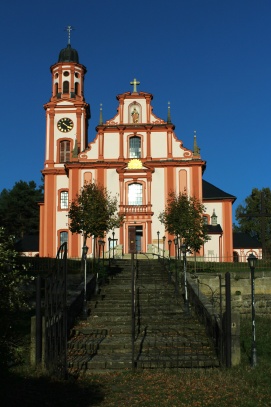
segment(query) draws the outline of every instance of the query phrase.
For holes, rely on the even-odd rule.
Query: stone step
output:
[[[120,306],[116,307],[112,304],[106,304],[96,307],[90,307],[90,316],[106,317],[110,316],[113,318],[116,316],[131,316],[131,304],[127,304],[130,306]],[[174,318],[182,315],[184,311],[180,308],[176,309],[171,308],[165,309],[153,306],[149,306],[151,307],[146,308],[146,314],[144,307],[140,307],[139,311],[136,314],[137,318],[140,314],[141,319],[145,313],[148,319],[150,315],[158,317],[166,317],[174,319]]]
[[[114,330],[124,326],[128,326],[132,323],[130,316],[120,316],[109,316],[99,317],[94,316],[94,319],[92,320],[89,319],[89,323],[93,329],[102,329],[104,325],[104,329],[109,329]],[[147,325],[150,329],[154,327],[163,323],[163,327],[167,328],[172,325],[172,329],[177,329],[183,321],[172,321],[172,318],[169,316],[164,316],[162,320],[161,317],[154,316],[149,318],[145,317],[141,317],[140,319],[136,319],[136,325],[144,329]],[[197,324],[192,326],[187,326],[187,329],[191,329],[193,331],[200,328]]]
[[[141,346],[141,341],[135,343],[135,352],[138,354],[144,354],[155,357],[159,352],[164,355],[168,354],[174,357],[181,355],[197,355],[201,354],[208,355],[213,355],[213,350],[206,344],[200,342],[196,342],[191,344],[191,342],[179,341],[176,340],[173,344],[168,344],[166,345],[159,341],[152,340],[152,342],[145,343],[142,351]],[[108,341],[102,342],[97,345],[97,349],[99,350],[99,355],[109,355],[113,353],[131,353],[131,339],[127,343],[122,346],[120,341]],[[193,353],[191,350],[191,345],[193,345]]]
[[[137,336],[135,343],[135,351],[144,354],[156,353],[159,351],[164,353],[169,352],[173,354],[181,353],[191,354],[191,350],[193,345],[193,353],[211,353],[212,351],[209,341],[203,337],[196,338],[192,336],[182,334],[174,335],[161,335],[161,333],[156,331],[148,331],[148,333],[143,332]],[[80,333],[68,342],[69,351],[73,351],[85,350],[92,356],[98,349],[100,354],[109,354],[117,352],[122,353],[127,353],[131,352],[131,335],[113,336],[107,330],[103,330],[98,335],[96,330],[93,334],[86,334]]]
[[[88,360],[87,364],[86,365],[86,369],[90,370],[91,371],[99,369],[106,369],[108,370],[115,369],[119,370],[130,369],[132,368],[132,364],[131,355],[115,354],[111,356],[109,360],[106,356],[107,355],[95,355],[92,359]]]
[[[168,319],[168,321],[165,320],[163,324],[165,331],[161,331],[157,332],[157,325],[159,325],[159,320],[152,319],[154,320],[147,320],[147,325],[142,322],[141,324],[135,326],[135,331],[144,334],[147,330],[149,335],[153,335],[157,337],[163,335],[166,337],[173,338],[177,336],[181,338],[189,338],[191,343],[195,340],[196,342],[200,338],[205,337],[205,331],[201,325],[195,325],[187,326],[182,332],[180,329],[180,323],[173,322]],[[75,327],[73,331],[75,335],[83,334],[86,335],[91,334],[93,330],[106,330],[108,336],[113,336],[127,334],[131,334],[132,328],[132,324],[131,320],[125,321],[108,321],[97,319],[88,326],[83,326]]]
[[[175,298],[175,294],[172,288],[159,289],[155,289],[151,288],[149,290],[145,287],[144,289],[142,288],[135,290],[135,297],[137,298],[139,297],[143,299],[146,298],[152,298],[157,300],[157,303],[161,298],[167,298],[172,300]],[[121,288],[120,290],[114,289],[100,291],[99,295],[93,297],[92,301],[105,299],[110,298],[113,300],[122,300],[131,298],[132,294],[131,288]],[[157,299],[159,294],[159,300]]]
[[[150,307],[162,307],[165,309],[178,309],[178,307],[181,307],[181,301],[176,302],[175,296],[164,295],[160,295],[158,292],[157,295],[135,295],[134,299],[136,304],[141,308]],[[88,301],[88,305],[95,308],[102,307],[106,304],[113,307],[122,307],[127,306],[127,309],[132,302],[132,296],[125,297],[125,298],[107,295],[108,296],[98,299],[98,298],[93,301]],[[159,300],[157,300],[157,296],[159,296]]]
[[[208,368],[212,368],[219,367],[219,363],[218,363],[217,359],[209,356],[202,355],[202,356],[198,355],[194,356],[180,356],[178,357],[159,357],[155,359],[153,358],[141,356],[136,362],[137,369],[183,369],[190,368],[188,369]]]
[[[210,368],[219,367],[217,359],[209,355],[202,354],[194,355],[177,355],[167,356],[157,355],[153,356],[149,355],[140,355],[135,362],[136,369],[156,369],[173,368],[177,369],[188,368]],[[85,368],[90,372],[100,370],[123,370],[132,369],[132,361],[131,354],[124,355],[120,353],[111,354],[110,360],[106,355],[94,355],[93,357],[87,358],[87,356],[82,360],[82,355],[79,363],[82,368],[82,362],[85,364]]]
[[[139,260],[136,271],[137,277],[135,295],[136,304],[135,329],[136,339],[134,345],[135,364],[137,369],[170,368],[174,369],[204,367],[215,367],[219,365],[214,353],[212,344],[205,332],[205,328],[191,315],[184,314],[184,304],[182,296],[176,300],[174,285],[168,282],[168,273],[163,270],[163,266],[157,260],[151,261]],[[131,301],[131,263],[114,260],[114,274],[108,278],[106,284],[100,286],[98,292],[88,303],[90,314],[87,321],[83,321],[76,326],[73,331],[74,336],[68,344],[68,359],[70,369],[83,369],[91,372],[114,371],[132,368],[131,354],[132,340]]]

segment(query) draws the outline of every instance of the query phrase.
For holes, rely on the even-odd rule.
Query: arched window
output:
[[[61,231],[59,237],[60,235],[60,247],[63,243],[67,242],[68,244],[68,232],[66,231]]]
[[[68,92],[69,94],[69,81],[64,81],[63,84],[63,93],[67,94]]]
[[[143,203],[142,189],[142,185],[138,183],[132,183],[134,184],[130,184],[128,188],[128,205],[142,205]]]
[[[61,191],[60,196],[60,209],[68,209],[68,191]]]
[[[130,158],[140,158],[141,156],[141,138],[137,136],[132,136],[134,137],[130,137],[129,142],[129,154]]]
[[[65,140],[60,142],[60,155],[59,159],[60,163],[69,162],[70,160],[70,141]]]
[[[77,82],[75,82],[75,94],[78,95],[79,95],[79,83]]]

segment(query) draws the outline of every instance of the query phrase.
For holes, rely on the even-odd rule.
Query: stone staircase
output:
[[[135,295],[135,329],[134,354],[134,369],[171,368],[175,369],[186,368],[206,368],[219,366],[211,341],[206,335],[205,329],[190,312],[185,312],[184,305],[182,297],[176,299],[175,289],[163,267],[157,260],[140,260],[137,263]],[[100,288],[98,293],[89,301],[90,315],[86,321],[82,321],[74,328],[72,337],[68,343],[68,366],[70,370],[85,370],[91,372],[98,372],[111,370],[132,369],[132,309],[131,294],[132,290],[131,275],[131,260],[118,260],[114,262],[113,273],[105,285]]]

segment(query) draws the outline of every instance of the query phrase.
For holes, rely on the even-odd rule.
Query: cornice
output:
[[[137,125],[133,124],[124,124],[120,123],[122,124],[101,124],[97,125],[95,129],[96,129],[97,132],[102,131],[117,131],[115,130],[122,131],[131,131],[129,132],[136,131],[154,131],[158,130],[165,129],[166,131],[171,130],[173,131],[175,129],[175,125],[171,123],[141,123]]]

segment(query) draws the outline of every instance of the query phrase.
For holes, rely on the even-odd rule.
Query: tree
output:
[[[235,217],[239,224],[238,230],[258,239],[262,244],[264,254],[271,254],[271,192],[270,188],[264,188],[260,190],[254,187],[251,194],[245,200],[245,204],[243,205],[240,204],[236,209]]]
[[[3,189],[0,195],[0,226],[5,228],[7,234],[15,236],[16,238],[20,238],[27,234],[38,231],[39,229],[39,209],[38,202],[43,201],[43,188],[41,185],[38,189],[34,180],[28,183],[21,180],[21,181],[15,183],[14,187],[11,190]]]
[[[117,208],[117,198],[110,195],[105,188],[94,183],[86,183],[81,189],[81,191],[71,203],[68,215],[70,222],[69,228],[72,233],[83,234],[83,245],[86,245],[87,238],[92,236],[97,237],[103,237],[104,233],[114,228],[119,227],[122,219],[116,214]]]
[[[17,263],[18,254],[14,249],[14,238],[6,234],[4,228],[0,228],[0,324],[1,328],[0,341],[0,363],[1,367],[5,367],[17,358],[18,354],[18,343],[19,339],[18,335],[15,331],[16,324],[20,316],[18,312],[28,308],[26,301],[26,297],[22,288],[29,282],[29,278],[19,270]]]
[[[209,240],[203,218],[204,206],[196,197],[189,197],[185,194],[180,193],[178,196],[175,192],[171,192],[168,197],[166,209],[159,216],[160,222],[165,225],[165,229],[171,234],[180,237],[190,253],[199,251],[201,246],[208,240]]]

